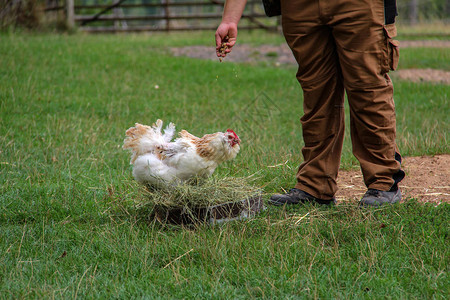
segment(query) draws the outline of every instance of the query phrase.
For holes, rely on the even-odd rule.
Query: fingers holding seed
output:
[[[219,60],[221,63],[226,56],[229,51],[227,51],[229,48],[227,44],[228,42],[228,36],[226,36],[223,40],[221,44],[221,46],[218,51],[219,55],[220,53]]]

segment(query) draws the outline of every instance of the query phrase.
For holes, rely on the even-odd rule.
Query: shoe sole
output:
[[[370,203],[362,202],[362,200],[359,201],[359,206],[362,207],[379,207],[386,204],[393,204],[400,203],[400,202],[402,199],[402,197],[400,189],[398,191],[393,197],[391,201],[384,202],[380,202],[374,201],[376,202]]]

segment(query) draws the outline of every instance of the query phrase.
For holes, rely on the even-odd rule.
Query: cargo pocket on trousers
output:
[[[384,26],[384,30],[386,41],[386,45],[384,50],[384,54],[383,73],[387,73],[390,70],[396,70],[398,66],[399,60],[399,41],[394,39],[397,34],[397,32],[395,24],[388,24]]]

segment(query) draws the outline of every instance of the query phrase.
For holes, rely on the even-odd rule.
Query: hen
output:
[[[163,122],[159,119],[151,127],[137,123],[126,131],[126,137],[124,141],[123,149],[130,149],[132,153],[130,164],[133,164],[133,176],[139,183],[153,185],[162,183],[165,184],[177,184],[195,177],[206,177],[211,175],[219,164],[225,161],[235,158],[240,149],[240,140],[236,133],[230,129],[224,132],[219,132],[211,134],[207,134],[200,138],[195,136],[185,130],[179,131],[179,136],[175,141],[171,142],[175,132],[175,126],[172,122],[162,131]]]

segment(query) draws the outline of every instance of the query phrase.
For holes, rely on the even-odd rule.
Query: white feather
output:
[[[169,123],[169,125],[164,129],[164,133],[163,137],[166,143],[169,143],[172,139],[174,135],[175,131],[175,125],[173,123]]]

